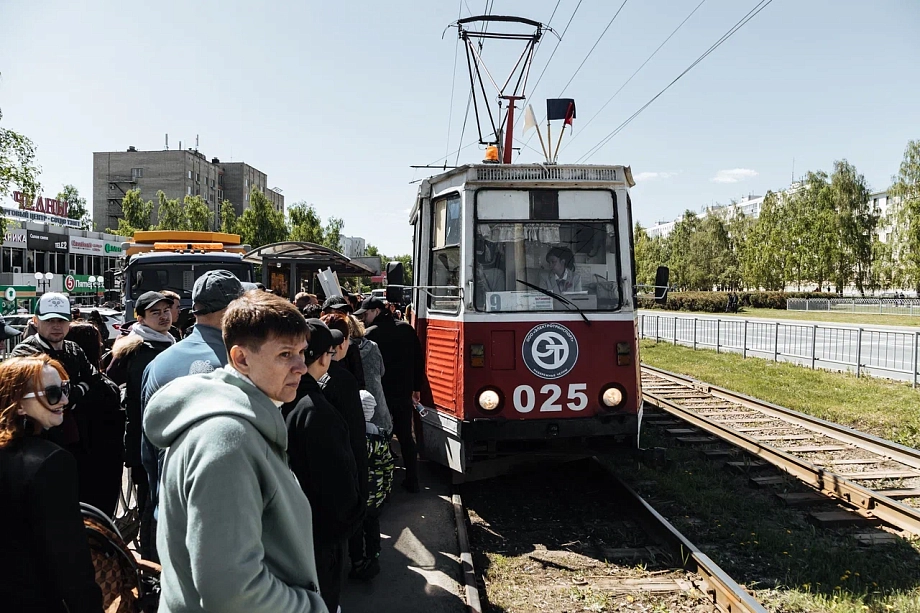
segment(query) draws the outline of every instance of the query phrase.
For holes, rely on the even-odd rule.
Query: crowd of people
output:
[[[180,331],[179,297],[167,291],[148,291],[135,300],[135,320],[124,325],[110,352],[96,322],[76,322],[67,296],[48,292],[39,299],[33,321],[35,333],[20,343],[0,366],[0,520],[18,528],[0,544],[0,600],[7,611],[102,612],[102,593],[96,582],[81,513],[81,502],[113,516],[118,504],[124,466],[136,490],[140,556],[162,564],[159,611],[336,612],[347,578],[370,582],[380,571],[380,515],[395,479],[391,437],[397,437],[406,476],[401,485],[407,492],[419,492],[417,455],[412,419],[424,385],[423,357],[418,338],[399,310],[376,297],[330,296],[321,305],[315,295],[300,293],[293,302],[241,282],[229,271],[215,270],[198,277],[192,292],[194,326]]]

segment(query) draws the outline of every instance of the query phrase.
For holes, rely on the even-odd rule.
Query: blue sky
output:
[[[1,0],[0,11],[0,102],[4,125],[30,136],[37,146],[46,194],[52,196],[67,182],[92,198],[92,151],[162,148],[166,132],[173,148],[193,146],[196,133],[205,156],[246,161],[268,174],[270,185],[282,188],[288,204],[303,200],[314,204],[323,217],[342,216],[346,235],[361,235],[387,253],[408,252],[412,241],[406,215],[423,172],[408,167],[431,162],[458,148],[469,87],[462,54],[454,75],[455,30],[441,33],[459,14],[482,13],[486,0],[381,3],[358,0],[347,2],[180,2]],[[633,193],[635,218],[646,225],[710,204],[787,186],[794,171],[830,169],[835,159],[848,158],[876,189],[885,189],[899,166],[907,140],[920,138],[920,4],[914,0],[884,0],[869,4],[852,0],[775,1],[653,104],[588,162],[631,165],[639,181]],[[559,162],[574,162],[675,77],[757,3],[753,0],[709,0],[594,121],[584,125],[700,0],[630,0],[564,94],[577,100],[576,138],[561,153]],[[617,0],[583,0],[539,87],[528,92],[540,118],[544,98],[557,96],[621,3]],[[557,0],[495,0],[493,12],[548,21]],[[518,55],[512,47],[487,41],[482,54],[494,72],[505,74]],[[579,0],[561,0],[551,25],[561,33]],[[534,79],[550,56],[556,40],[548,35],[534,62]],[[461,151],[460,163],[481,160],[482,152],[475,145]],[[541,156],[526,148],[516,161],[537,161]],[[471,117],[461,144],[476,141]]]

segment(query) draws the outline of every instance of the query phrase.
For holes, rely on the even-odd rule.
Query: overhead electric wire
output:
[[[537,88],[554,56],[573,20],[583,0],[579,0],[579,1],[557,41],[552,52],[535,83],[531,91],[536,92]],[[549,23],[548,21],[547,26],[551,24],[552,16]],[[521,120],[519,116],[515,123]],[[556,12],[554,8],[553,15]]]
[[[578,159],[575,163],[580,163],[590,158],[621,131],[649,106],[685,75],[717,48],[770,4],[774,0],[760,0],[748,13],[706,51],[681,73],[665,87],[610,133]]]
[[[456,70],[460,39],[458,37],[456,41],[453,68],[451,93],[450,97],[449,112],[447,135],[447,140],[445,149],[447,153],[445,157],[449,157],[450,138],[452,123],[452,115],[454,99],[456,79]],[[458,20],[461,19],[464,0],[460,0],[458,11]]]
[[[459,141],[462,143],[469,116],[469,111],[474,94],[472,86],[470,92],[468,99]],[[494,0],[492,0],[492,7],[490,7],[489,0],[486,0],[485,8],[484,9],[486,15],[490,15],[491,11],[494,6]],[[457,154],[455,165],[459,165],[459,152],[471,145],[461,146],[461,147],[454,152]],[[483,26],[483,33],[488,29],[488,21]],[[480,52],[483,46],[483,41],[479,40]],[[452,153],[449,153],[445,158],[445,163]],[[467,9],[469,12],[469,8],[467,4]],[[463,0],[465,4],[467,0]]]
[[[584,130],[613,100],[632,80],[682,27],[697,11],[707,0],[702,0],[654,51],[632,74],[619,88],[600,108],[588,121],[581,125],[580,131],[572,136],[563,148],[564,149],[571,145],[580,133],[584,132]]]
[[[620,13],[625,6],[628,0],[624,0],[621,5],[600,35],[581,63],[572,75],[557,97],[561,97],[567,88],[571,83],[592,54]]]
[[[547,23],[547,26],[551,25],[551,23],[561,3],[561,0],[557,0],[557,2],[549,19]]]

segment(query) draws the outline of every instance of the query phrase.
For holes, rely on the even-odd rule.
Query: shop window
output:
[[[78,255],[77,254],[74,268],[77,275],[82,275],[86,274],[85,271],[85,258],[88,256]]]
[[[25,250],[21,249],[17,249],[13,248],[11,256],[11,269],[17,267],[21,270],[24,270]]]

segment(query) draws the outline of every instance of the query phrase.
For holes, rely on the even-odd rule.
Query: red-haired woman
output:
[[[4,612],[101,613],[103,596],[96,582],[79,504],[76,462],[70,453],[40,436],[45,430],[61,424],[69,390],[66,372],[61,364],[45,355],[12,358],[0,363],[0,525],[4,526],[4,535],[0,542],[0,605]]]

